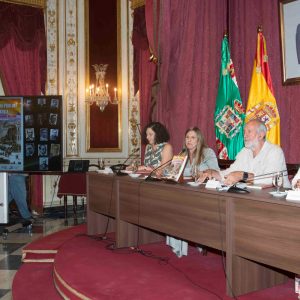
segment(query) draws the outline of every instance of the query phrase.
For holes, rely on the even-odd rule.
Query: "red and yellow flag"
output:
[[[259,28],[257,38],[257,46],[252,75],[251,83],[246,112],[246,123],[252,119],[259,119],[264,122],[267,128],[267,139],[272,143],[280,145],[280,118],[274,94],[270,72],[268,63],[268,59],[265,39],[261,28]]]

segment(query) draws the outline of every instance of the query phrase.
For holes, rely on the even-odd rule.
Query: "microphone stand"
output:
[[[267,179],[272,177],[276,174],[278,173],[282,173],[283,176],[287,176],[288,175],[288,171],[286,168],[285,170],[275,171],[272,172],[259,175],[253,176],[253,178],[247,180],[246,183],[249,183],[255,180],[256,179],[260,180],[261,179]]]
[[[161,181],[161,179],[157,178],[153,178],[152,176],[154,172],[162,167],[163,167],[171,162],[173,158],[169,160],[163,164],[158,166],[159,167],[154,168],[150,173],[145,179],[145,181]]]
[[[136,150],[130,154],[128,158],[124,161],[124,163],[120,165],[120,167],[116,173],[117,176],[124,176],[128,175],[126,173],[122,173],[121,171],[123,167],[129,159],[133,157],[135,153],[139,151],[139,148],[136,148],[138,149],[134,149]]]

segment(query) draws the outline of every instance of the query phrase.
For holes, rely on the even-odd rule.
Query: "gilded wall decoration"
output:
[[[128,100],[129,110],[129,153],[133,153],[138,147],[139,149],[141,144],[140,127],[140,122],[139,114],[140,116],[139,99],[139,92],[134,96],[133,73],[133,47],[130,41],[128,44],[129,51],[128,55],[129,61],[128,75],[129,79],[128,95],[129,102]],[[129,26],[128,31],[130,34],[129,40],[131,41],[132,35],[133,20],[132,16],[132,12],[130,7],[128,13],[129,18],[128,25]]]
[[[59,93],[58,90],[58,5],[57,0],[47,0],[46,23],[47,45],[47,83],[46,87],[47,95],[56,95]]]
[[[48,0],[0,0],[3,2],[12,3],[16,4],[27,5],[36,7],[40,7],[45,8],[46,4],[46,1]]]
[[[66,0],[65,17],[65,55],[66,59],[65,64],[65,80],[64,78],[65,86],[65,94],[64,94],[66,114],[66,156],[78,156],[78,105],[77,101],[78,97],[78,57],[77,53],[78,49],[77,13],[77,0]]]

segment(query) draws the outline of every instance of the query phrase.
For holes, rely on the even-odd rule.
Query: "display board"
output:
[[[0,170],[9,171],[43,172],[62,171],[63,156],[62,141],[62,96],[18,96],[8,97],[0,97]]]

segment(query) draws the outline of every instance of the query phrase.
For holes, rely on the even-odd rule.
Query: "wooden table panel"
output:
[[[182,186],[172,186],[166,184],[140,183],[132,183],[126,182],[120,189],[120,218],[129,222],[168,234],[216,248],[220,249],[225,247],[225,203],[221,198],[204,193],[199,193],[199,190],[195,190]]]
[[[275,285],[285,281],[287,277],[278,268],[292,272],[300,273],[300,235],[298,234],[300,226],[300,205],[271,197],[268,190],[252,191],[248,194],[234,194],[207,190],[203,187],[193,188],[184,184],[170,185],[165,183],[149,182],[128,177],[118,177],[88,173],[88,230],[92,232],[92,227],[96,225],[93,218],[99,221],[105,214],[116,218],[116,241],[117,247],[137,246],[144,242],[149,242],[162,239],[159,232],[226,251],[227,294],[233,296],[232,292],[236,295],[241,295],[246,293]]]
[[[135,224],[139,224],[139,194],[140,186],[142,182],[138,180],[126,180],[126,178],[121,178],[123,179],[119,181],[119,190],[120,188],[119,197],[119,214],[121,220],[129,222]]]
[[[104,175],[90,172],[88,175],[88,187],[87,185],[89,202],[90,209],[95,212],[115,217],[116,206],[115,201],[116,203],[116,194],[115,196],[116,191],[114,187],[116,183],[114,176],[110,175]]]
[[[233,250],[234,254],[276,267],[300,274],[300,236],[299,232],[300,224],[299,210],[292,206],[268,203],[257,201],[250,201],[240,200],[234,202],[234,214],[235,224],[233,236]]]
[[[116,208],[116,182],[113,176],[98,174],[94,172],[88,172],[87,175],[87,231],[89,235],[104,234],[108,232],[114,232],[116,226],[115,222]]]

